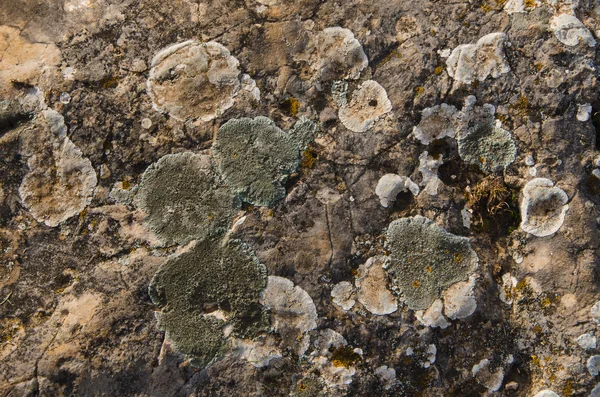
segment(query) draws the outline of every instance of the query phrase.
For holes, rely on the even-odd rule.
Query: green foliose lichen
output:
[[[202,367],[208,365],[219,357],[227,350],[229,334],[240,337],[251,337],[268,326],[268,316],[258,301],[261,291],[266,287],[267,279],[266,269],[247,248],[244,244],[236,240],[222,240],[216,237],[209,237],[198,241],[191,250],[168,260],[156,273],[149,288],[149,294],[153,302],[161,308],[159,325],[178,350],[190,356],[192,364]]]
[[[298,168],[300,157],[300,148],[306,145],[307,136],[310,135],[308,125],[301,124],[295,129],[293,134],[288,134],[276,126],[274,122],[265,117],[257,117],[253,119],[247,118],[233,119],[221,126],[213,144],[213,151],[218,164],[218,168],[225,181],[240,197],[244,201],[250,204],[260,206],[272,206],[286,196],[285,183],[289,175]]]
[[[443,289],[459,281],[466,280],[477,267],[478,257],[471,247],[467,238],[454,235],[437,226],[432,220],[419,216],[408,218],[401,218],[390,223],[387,233],[387,245],[392,257],[386,266],[388,273],[408,307],[414,310],[425,310],[439,297]]]
[[[458,149],[460,157],[467,163],[479,166],[481,170],[488,172],[496,172],[501,171],[513,163],[516,157],[517,149],[511,134],[507,131],[490,123],[476,124],[468,128],[466,136],[458,140]]]
[[[209,156],[187,152],[178,154],[166,155],[149,167],[143,175],[136,198],[138,206],[148,214],[146,221],[160,240],[167,245],[176,244],[184,244],[194,239],[202,238],[213,232],[226,230],[230,225],[234,213],[240,206],[240,202],[232,191],[227,187],[219,184],[213,172]]]

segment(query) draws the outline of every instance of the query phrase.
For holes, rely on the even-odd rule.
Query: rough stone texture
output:
[[[249,0],[1,0],[0,5],[0,396],[137,396],[209,397],[224,396],[490,396],[495,397],[600,396],[597,364],[600,315],[598,236],[600,212],[599,91],[600,9],[596,0],[317,1]],[[137,195],[147,194],[148,170],[188,152],[205,160],[178,163],[155,184],[150,196],[163,226],[177,229],[180,237],[168,243],[151,227],[152,215],[139,206]],[[219,144],[229,124],[268,117],[268,133],[230,134],[232,168],[219,168]],[[443,249],[416,231],[399,254],[388,233],[388,225],[422,216]],[[445,249],[448,239],[466,245],[467,240],[480,261],[455,277]],[[386,193],[387,207],[381,206],[377,183],[387,173],[409,178],[421,189]],[[170,284],[173,301],[152,303],[159,279],[178,264],[178,281]],[[403,275],[430,289],[416,307],[398,280]],[[344,310],[331,301],[335,285],[350,285],[351,310]],[[206,197],[229,188],[231,204],[215,208]],[[240,309],[234,289],[250,299]],[[539,177],[552,182],[532,189],[530,183]],[[243,274],[236,269],[240,262],[255,270]],[[243,139],[262,136],[257,147]],[[265,300],[265,287],[279,292]],[[418,265],[430,259],[432,273]]]

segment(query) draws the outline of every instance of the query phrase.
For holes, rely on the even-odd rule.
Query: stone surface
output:
[[[411,396],[568,397],[600,395],[598,380],[600,165],[599,137],[600,7],[595,0],[457,0],[451,1],[209,0],[1,0],[0,5],[0,396],[272,397],[289,396]]]

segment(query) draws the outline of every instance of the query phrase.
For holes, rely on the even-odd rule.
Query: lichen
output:
[[[370,129],[379,118],[392,110],[392,105],[384,88],[378,82],[371,80],[367,80],[358,87],[352,94],[352,98],[350,102],[339,109],[338,116],[343,125],[350,130],[356,132],[364,132]]]
[[[212,237],[197,241],[191,250],[168,260],[155,274],[149,288],[149,294],[153,302],[160,307],[159,326],[179,351],[190,356],[194,365],[203,367],[210,364],[227,350],[229,335],[240,337],[251,337],[261,330],[266,329],[267,320],[265,311],[259,303],[260,292],[266,287],[267,279],[266,269],[242,243],[236,240],[225,241]]]
[[[402,218],[390,223],[387,233],[387,244],[391,254],[390,260],[386,265],[386,269],[406,304],[413,310],[424,310],[431,306],[433,302],[441,296],[442,289],[460,281],[465,281],[477,267],[478,257],[471,247],[467,238],[454,235],[438,227],[432,220],[419,216],[409,218]]]
[[[170,114],[175,119],[183,121],[199,119],[203,121],[209,121],[219,116],[234,104],[234,99],[241,87],[239,63],[237,59],[231,55],[228,49],[216,42],[201,43],[191,40],[170,46],[158,52],[152,60],[152,66],[147,83],[147,89],[156,110]]]
[[[481,37],[475,44],[466,44],[460,45],[453,50],[447,61],[447,70],[449,75],[458,81],[467,84],[484,80],[489,76],[497,78],[511,70],[504,54],[503,46],[509,37],[504,33],[491,33]]]
[[[460,157],[467,163],[479,166],[483,171],[490,172],[495,172],[503,170],[515,161],[516,155],[516,145],[510,133],[500,127],[488,122],[481,123],[472,123],[467,129],[466,135],[458,140],[458,148]]]
[[[442,139],[446,137],[454,138],[455,134],[455,128],[453,122],[454,115],[458,110],[453,106],[443,103],[443,104],[423,109],[421,120],[418,125],[413,128],[413,136],[417,139],[424,145],[428,145],[435,140]]]
[[[260,301],[266,308],[270,310],[271,319],[271,323],[275,331],[280,334],[284,346],[293,348],[298,355],[303,355],[309,346],[310,340],[307,333],[317,327],[317,314],[315,305],[312,299],[308,293],[298,286],[294,286],[293,282],[285,278],[277,276],[269,276],[267,286],[263,293]]]
[[[522,230],[538,237],[543,237],[552,235],[561,227],[564,221],[566,213],[569,207],[567,194],[550,180],[545,178],[535,178],[527,183],[523,190],[523,196],[520,208],[522,221],[520,226]]]
[[[234,212],[240,205],[239,201],[228,188],[219,184],[213,173],[209,156],[186,152],[177,154],[167,155],[149,167],[143,174],[136,198],[138,206],[148,214],[146,221],[155,234],[167,245],[176,244],[184,244],[194,239],[205,237],[209,234],[229,228]]]
[[[386,274],[382,267],[385,262],[385,257],[381,256],[376,256],[369,259],[362,265],[358,269],[356,280],[356,286],[358,291],[357,296],[358,301],[370,312],[377,315],[386,315],[395,312],[398,307],[397,300],[388,288]]]
[[[551,18],[550,23],[550,28],[554,33],[555,37],[563,44],[569,46],[577,46],[580,42],[585,44],[589,47],[593,47],[597,44],[592,34],[580,20],[576,16],[567,14],[560,14]]]
[[[299,133],[304,127],[295,129],[293,134],[286,133],[277,127],[274,122],[265,117],[257,117],[253,119],[247,118],[233,119],[222,125],[217,134],[212,148],[218,165],[218,169],[225,181],[242,200],[250,204],[260,206],[270,206],[275,204],[285,196],[286,192],[284,185],[289,175],[296,170],[300,162],[299,144],[307,139],[305,135]]]
[[[305,52],[299,55],[296,59],[302,61],[306,61],[313,72],[311,80],[322,82],[344,79],[357,79],[360,75],[361,71],[368,66],[368,60],[361,45],[350,30],[339,27],[329,27],[320,32],[311,39],[306,48]]]
[[[379,197],[381,205],[387,208],[396,198],[399,193],[409,191],[415,196],[418,196],[420,190],[417,184],[413,182],[410,178],[393,174],[386,174],[379,179],[379,180],[375,190],[376,195]]]
[[[351,283],[343,281],[338,283],[332,288],[331,293],[332,302],[341,308],[346,311],[350,310],[355,304],[354,293],[354,289]]]
[[[41,116],[36,121],[36,127],[25,131],[21,136],[22,150],[26,157],[29,171],[25,176],[19,188],[19,194],[24,205],[38,222],[44,222],[47,226],[54,227],[84,210],[90,202],[97,183],[97,177],[91,162],[67,136],[67,130],[62,115],[50,108],[42,112]]]

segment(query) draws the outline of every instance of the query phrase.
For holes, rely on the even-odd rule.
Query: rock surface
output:
[[[600,293],[598,288],[600,203],[600,5],[595,0],[351,1],[215,0],[1,0],[0,5],[0,397],[65,396],[207,397],[212,396],[446,396],[543,397],[600,396]]]

